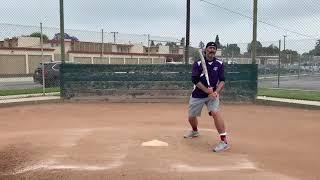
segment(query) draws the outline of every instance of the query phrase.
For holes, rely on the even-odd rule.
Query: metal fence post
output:
[[[42,83],[43,91],[43,96],[45,96],[45,84],[44,69],[44,62],[43,58],[44,59],[43,44],[43,30],[42,23],[40,23],[40,34],[41,32],[40,37],[40,41],[41,51],[41,55],[42,71],[42,79],[43,85]]]
[[[298,67],[298,79],[300,79],[300,73],[301,59],[301,55],[299,53],[298,60],[298,64],[299,62]]]
[[[281,40],[279,40],[279,52],[278,67],[278,89],[280,86],[280,72],[281,58]]]

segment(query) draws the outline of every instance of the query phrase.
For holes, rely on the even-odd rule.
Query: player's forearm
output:
[[[204,92],[208,94],[212,93],[212,89],[210,92],[209,89],[207,87],[200,82],[200,77],[198,76],[192,76],[192,82],[200,89]]]
[[[218,94],[224,89],[225,83],[226,82],[223,81],[219,82],[219,83],[217,87],[216,91]]]
[[[205,86],[200,82],[199,82],[195,85],[202,90],[204,92],[208,94],[210,94],[210,93],[207,87]]]

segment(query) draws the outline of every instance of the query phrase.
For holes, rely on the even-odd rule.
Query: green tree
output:
[[[281,56],[281,62],[287,64],[293,64],[294,62],[298,62],[299,55],[297,51],[294,51],[290,49],[285,49],[287,50],[282,51]]]
[[[205,46],[205,44],[201,41],[200,40],[199,47],[201,49],[203,49]]]
[[[309,52],[310,55],[319,56],[320,56],[320,38],[318,41],[317,39],[316,45],[314,49],[310,51]]]
[[[240,47],[237,46],[237,44],[230,44],[228,48],[228,52],[229,52],[231,56],[236,56],[240,55]]]
[[[240,54],[240,46],[239,48],[237,44],[230,44],[227,46],[222,46],[222,56],[239,56]]]
[[[177,46],[176,42],[168,42],[164,45],[171,47],[176,47]]]
[[[262,46],[261,42],[257,41],[256,46],[256,53],[258,56],[261,55],[262,50]],[[251,43],[247,45],[247,50],[248,54],[251,54],[253,43],[252,41]]]
[[[219,48],[221,48],[220,40],[219,42],[219,37],[220,36],[216,35],[215,42],[217,44],[217,48],[221,49]]]
[[[200,55],[198,49],[199,48],[189,47],[189,57],[190,57],[194,60],[192,61],[196,61],[200,59]]]
[[[155,46],[155,44],[153,40],[151,40],[150,46]]]
[[[279,48],[276,46],[272,44],[270,46],[266,47],[262,47],[261,51],[261,55],[275,56],[279,55]]]
[[[39,37],[40,39],[41,35],[41,33],[39,32],[35,32],[31,34],[28,36],[33,37]],[[43,41],[46,42],[49,40],[48,36],[44,34],[42,36],[43,37]]]
[[[185,38],[182,38],[180,41],[180,46],[185,46]]]

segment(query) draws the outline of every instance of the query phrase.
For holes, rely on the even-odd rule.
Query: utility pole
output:
[[[116,43],[116,34],[118,34],[118,32],[111,32],[113,35],[114,43]]]
[[[257,38],[257,1],[259,0],[254,0],[253,15],[253,39],[252,44],[253,42],[252,47],[252,64],[256,64],[256,54]]]
[[[102,61],[104,50],[104,31],[102,28],[102,32],[101,36],[102,34],[101,48],[101,63]]]
[[[288,36],[284,35],[283,34],[284,40],[284,52],[285,58],[285,62],[288,63],[288,59],[286,51],[286,46],[285,48],[286,44],[286,37]]]
[[[284,40],[284,51],[286,50],[286,46],[285,48],[286,42],[286,37],[288,36],[284,35],[283,34]]]
[[[60,0],[60,39],[61,55],[61,59],[62,63],[65,63],[65,51],[64,36],[64,9],[63,0]]]
[[[148,34],[148,60],[150,60],[150,34]]]
[[[189,62],[189,53],[190,37],[190,0],[187,0],[186,21],[186,38],[185,53],[185,64],[188,64]]]

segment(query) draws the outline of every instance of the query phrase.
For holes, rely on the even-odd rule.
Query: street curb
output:
[[[36,100],[32,99],[22,101],[10,102],[1,102],[0,104],[0,108],[4,107],[8,107],[28,105],[36,105],[40,104],[55,103],[59,103],[63,102],[63,100],[59,98],[60,99],[40,99]]]
[[[294,103],[284,102],[270,100],[262,99],[256,99],[255,104],[259,105],[274,106],[288,107],[299,108],[315,110],[320,110],[320,106],[315,105],[303,104]]]
[[[0,100],[16,99],[25,98],[40,97],[44,95],[41,93],[37,93],[35,94],[26,94],[16,95],[0,96]],[[53,92],[51,93],[45,93],[45,96],[60,96],[60,92]]]

